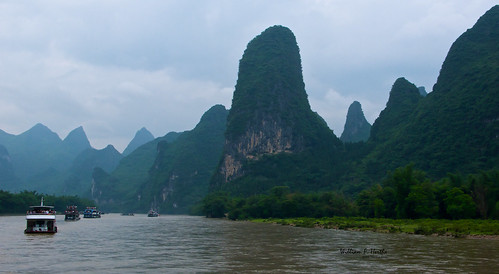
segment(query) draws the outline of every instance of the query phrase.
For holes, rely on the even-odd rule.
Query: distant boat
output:
[[[123,213],[120,215],[125,216],[134,216],[134,213]]]
[[[80,220],[80,215],[78,210],[77,207],[78,206],[72,205],[68,206],[67,207],[65,213],[65,221],[76,221]]]
[[[148,215],[146,216],[151,217],[158,217],[159,215],[160,214],[156,211],[152,209],[148,212]]]
[[[26,216],[27,224],[26,228],[24,232],[27,233],[57,233],[56,218],[56,212],[53,206],[45,206],[43,200],[42,196],[40,206],[30,206],[30,210],[28,210]]]
[[[95,207],[87,207],[84,211],[84,218],[101,218],[101,212]]]

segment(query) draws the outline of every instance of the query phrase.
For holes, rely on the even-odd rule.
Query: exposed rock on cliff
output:
[[[142,145],[122,160],[114,172],[110,174],[101,168],[96,168],[93,174],[92,191],[93,199],[99,202],[102,208],[106,210],[121,210],[125,208],[130,211],[147,211],[153,203],[163,213],[180,213],[185,214],[189,212],[189,208],[202,199],[208,191],[210,178],[219,162],[223,147],[228,111],[223,105],[215,105],[204,114],[194,129],[180,133],[173,132]]]
[[[339,141],[326,124],[317,114],[311,111],[304,85],[299,50],[294,34],[287,28],[282,26],[273,26],[263,32],[249,43],[240,61],[238,78],[228,118],[224,154],[212,184],[221,185],[241,177],[251,170],[248,167],[248,161],[258,161],[264,156],[274,155],[283,153],[294,154],[317,149],[323,152],[332,154],[335,146]]]

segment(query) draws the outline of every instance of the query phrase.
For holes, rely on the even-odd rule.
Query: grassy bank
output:
[[[322,218],[299,218],[277,219],[253,219],[254,222],[270,223],[303,227],[314,227],[330,229],[338,229],[360,231],[369,231],[387,233],[401,233],[444,236],[480,238],[481,237],[499,238],[499,220],[493,220],[470,219],[460,220],[432,219],[393,219],[375,218],[353,217],[326,217]]]

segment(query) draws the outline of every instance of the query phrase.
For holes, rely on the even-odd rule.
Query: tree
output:
[[[409,212],[407,203],[411,201],[416,198],[407,199],[411,191],[413,191],[412,187],[421,183],[427,179],[425,173],[419,170],[414,170],[412,164],[403,167],[397,168],[394,172],[388,175],[383,184],[386,187],[390,187],[394,189],[395,193],[395,197],[396,205],[395,210],[397,218],[411,218],[407,213]],[[417,194],[414,192],[413,196]]]
[[[220,218],[224,217],[229,210],[230,200],[228,194],[225,192],[215,192],[208,195],[204,198],[202,203],[203,205],[203,212],[206,217],[213,218]]]
[[[405,215],[409,218],[436,218],[438,211],[438,204],[435,198],[434,190],[432,184],[428,181],[424,182],[411,187],[411,190],[405,201]]]
[[[471,196],[464,193],[461,189],[454,187],[446,192],[444,201],[446,205],[446,212],[450,218],[455,219],[464,219],[471,218],[475,217],[476,213],[476,207]]]

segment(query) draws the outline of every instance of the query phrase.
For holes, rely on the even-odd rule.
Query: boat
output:
[[[31,206],[26,215],[27,225],[24,233],[43,233],[52,234],[57,232],[56,219],[56,212],[53,206],[45,206],[42,196],[40,206]]]
[[[80,215],[78,209],[77,211],[77,206],[73,205],[71,205],[66,207],[65,216],[65,221],[76,221],[80,220]]]
[[[84,218],[101,218],[101,212],[95,207],[87,207],[84,211]]]
[[[125,216],[134,216],[134,213],[123,213],[120,215]]]
[[[152,209],[148,212],[148,215],[146,216],[151,217],[159,217],[159,213],[156,211]]]

